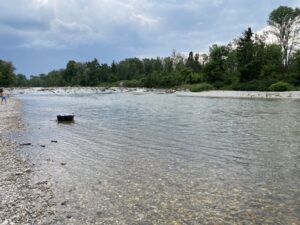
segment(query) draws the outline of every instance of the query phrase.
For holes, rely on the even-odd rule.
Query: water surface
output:
[[[268,100],[177,97],[172,94],[158,94],[150,93],[135,95],[130,93],[110,94],[26,95],[18,97],[23,101],[23,113],[28,129],[22,136],[23,140],[32,142],[34,146],[25,148],[24,152],[34,161],[38,179],[50,179],[53,184],[61,223],[84,224],[287,224],[300,224],[300,116],[300,102],[296,100]],[[54,120],[57,113],[75,113],[75,124],[59,124]],[[50,142],[57,139],[57,143]],[[39,145],[46,145],[45,149]]]

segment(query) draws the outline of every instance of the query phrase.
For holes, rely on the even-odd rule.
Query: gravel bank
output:
[[[54,208],[53,195],[50,184],[47,180],[37,183],[32,183],[32,178],[34,174],[34,168],[26,158],[20,152],[21,148],[19,144],[14,142],[8,138],[13,132],[22,129],[23,125],[20,117],[21,109],[21,105],[19,101],[12,99],[10,99],[7,105],[0,105],[0,189],[0,225],[9,225],[20,224],[24,225],[47,224],[57,224]]]
[[[300,91],[280,92],[268,92],[248,91],[204,91],[202,92],[176,92],[176,96],[183,97],[203,97],[224,98],[253,98],[272,99],[300,99]]]

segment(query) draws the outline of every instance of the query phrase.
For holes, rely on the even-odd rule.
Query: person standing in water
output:
[[[0,89],[0,93],[1,103],[2,105],[4,101],[6,105],[7,103],[7,96],[3,89],[1,87]]]

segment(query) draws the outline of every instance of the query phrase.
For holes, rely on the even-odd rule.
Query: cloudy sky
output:
[[[12,61],[16,68],[16,73],[22,73],[28,75],[46,73],[53,69],[63,68],[70,59],[78,61],[87,61],[96,58],[102,63],[110,63],[114,60],[118,61],[127,57],[146,57],[169,56],[174,48],[177,52],[207,52],[209,45],[214,43],[225,44],[237,37],[250,25],[255,32],[265,27],[268,16],[271,11],[281,5],[285,5],[293,7],[300,6],[300,0],[154,0],[0,0],[0,59]]]

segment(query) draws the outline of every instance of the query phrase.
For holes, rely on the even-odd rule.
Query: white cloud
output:
[[[114,39],[119,29],[128,29],[142,35],[146,31],[153,31],[159,24],[159,17],[150,12],[153,8],[151,1],[145,0],[135,1],[137,0],[89,0],[85,1],[81,0],[27,0],[29,1],[22,0],[18,1],[12,0],[12,2],[19,2],[19,4],[6,4],[0,3],[6,10],[7,14],[0,16],[0,19],[4,17],[12,20],[22,20],[25,26],[26,21],[33,21],[42,25],[40,29],[34,32],[15,26],[15,21],[10,25],[15,32],[24,37],[24,43],[21,43],[21,46],[42,48],[49,47],[53,48],[56,44],[59,47],[64,46],[66,47],[79,44],[85,44],[98,41],[100,42]]]
[[[152,18],[141,14],[134,14],[133,17],[137,19],[139,23],[143,26],[151,27],[154,26],[159,23],[159,19]]]
[[[267,26],[262,29],[256,32],[256,34],[264,40],[267,44],[271,44],[278,43],[278,41],[277,37],[270,32],[273,29],[269,26]]]

